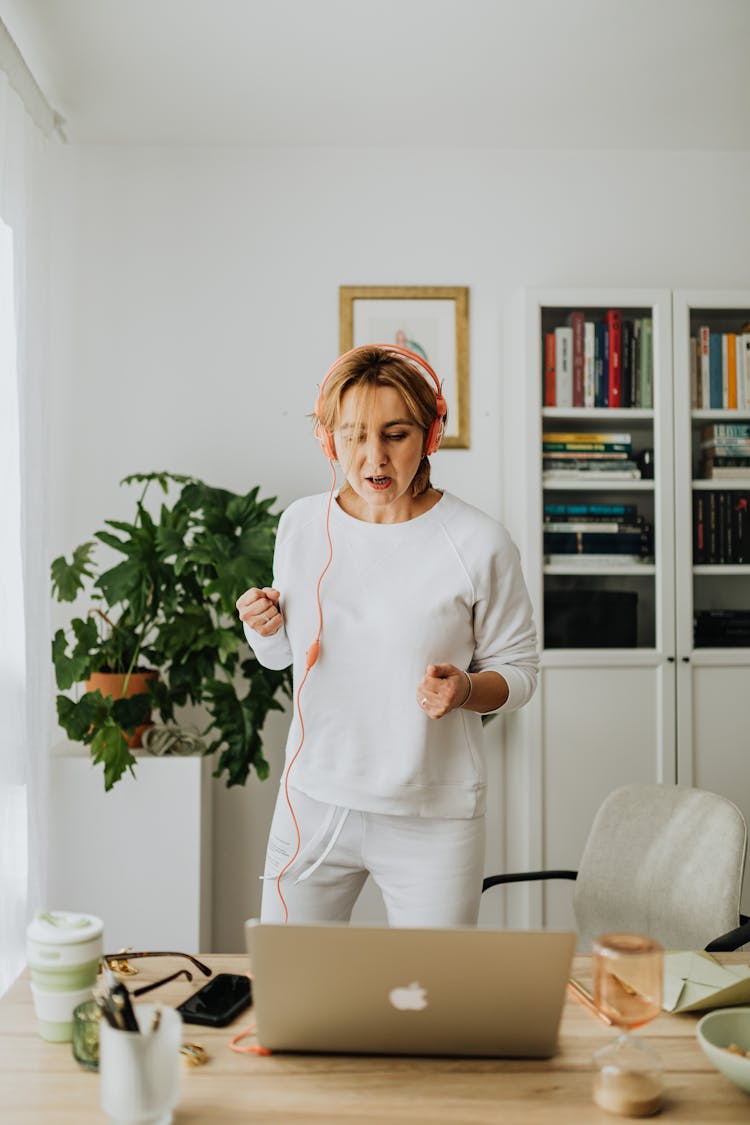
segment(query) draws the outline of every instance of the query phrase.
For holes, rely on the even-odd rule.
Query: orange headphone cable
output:
[[[333,556],[333,544],[330,531],[330,513],[337,479],[335,463],[331,458],[332,481],[327,503],[325,521],[325,530],[329,548],[328,558],[316,584],[316,601],[318,613],[318,628],[316,636],[306,653],[306,668],[296,694],[296,704],[300,725],[300,741],[285,771],[284,780],[284,788],[285,798],[293,821],[296,837],[296,845],[293,854],[279,872],[276,878],[277,891],[284,914],[284,924],[288,923],[288,907],[281,888],[281,879],[298,856],[301,845],[301,833],[289,793],[289,775],[302,749],[306,737],[301,705],[301,693],[311,669],[317,660],[320,652],[320,641],[323,625],[323,619],[320,592],[322,581],[331,564]]]

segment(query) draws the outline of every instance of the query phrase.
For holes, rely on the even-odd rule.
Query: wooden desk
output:
[[[247,1012],[228,1029],[214,1030],[186,1024],[185,1039],[202,1043],[212,1055],[205,1067],[185,1068],[181,1100],[175,1115],[175,1125],[218,1125],[223,1122],[342,1123],[349,1125],[431,1125],[443,1122],[455,1125],[591,1125],[611,1125],[619,1119],[600,1110],[591,1102],[592,1052],[613,1037],[613,1033],[570,998],[563,1015],[558,1056],[546,1061],[342,1056],[240,1055],[228,1049],[229,1038],[251,1021]],[[85,1125],[107,1121],[99,1106],[99,1076],[81,1070],[72,1055],[70,1044],[48,1044],[37,1035],[27,973],[22,975],[0,1002],[0,1118],[5,1125]],[[653,1038],[666,1068],[667,1103],[658,1121],[690,1122],[701,1125],[750,1121],[750,1098],[711,1067],[694,1039],[697,1017],[664,1015],[638,1034]],[[200,981],[171,984],[143,998],[177,1004],[194,990]],[[242,956],[206,956],[216,971],[245,971],[247,963]],[[173,971],[174,962],[151,962],[137,979],[142,983]],[[575,974],[586,981],[589,959],[576,958]],[[728,958],[743,961],[745,955],[733,954]]]

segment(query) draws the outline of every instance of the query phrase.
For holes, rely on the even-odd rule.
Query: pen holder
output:
[[[161,1016],[157,1030],[151,1030],[157,1006],[142,1003],[134,1008],[140,1031],[128,1032],[113,1028],[103,1019],[100,1024],[100,1105],[111,1120],[119,1125],[166,1125],[173,1120],[172,1111],[179,1098],[182,1021],[178,1012],[171,1008],[160,1008]]]

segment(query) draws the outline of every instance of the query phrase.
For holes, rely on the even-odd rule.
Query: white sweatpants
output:
[[[399,927],[444,927],[477,925],[485,851],[485,818],[461,819],[410,817],[363,812],[320,803],[296,790],[289,791],[301,838],[300,852],[280,880],[290,923],[312,923],[348,920],[369,873],[382,893],[389,925]],[[285,918],[275,879],[292,855],[296,845],[296,834],[283,789],[279,792],[269,837],[264,875],[261,917],[264,922],[281,922]]]

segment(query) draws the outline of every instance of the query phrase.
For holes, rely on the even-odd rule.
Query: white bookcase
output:
[[[714,310],[716,327],[750,320],[750,294],[672,294],[669,290],[631,289],[523,290],[510,306],[506,325],[505,418],[506,522],[520,549],[539,628],[542,653],[539,689],[530,705],[506,719],[505,794],[506,870],[576,868],[594,813],[608,791],[632,781],[693,784],[726,794],[741,806],[750,822],[750,771],[743,763],[749,726],[744,701],[750,694],[750,651],[693,648],[693,607],[750,607],[749,567],[694,567],[692,556],[692,503],[695,444],[705,414],[691,408],[688,339],[697,314]],[[544,407],[544,333],[564,323],[575,309],[596,320],[610,309],[620,309],[623,319],[649,317],[653,324],[653,404],[644,408]],[[544,562],[543,506],[557,500],[634,504],[653,527],[654,551],[652,564],[581,566],[575,558],[554,566]],[[652,449],[653,480],[551,480],[542,474],[542,434],[551,430],[632,433],[634,456]],[[552,644],[544,607],[557,595],[556,607],[591,591],[620,591],[637,595],[637,638],[625,648],[562,646],[558,629]],[[507,922],[511,925],[572,926],[570,883],[526,884],[507,892]]]
[[[723,493],[732,498],[750,497],[750,479],[705,480],[701,478],[700,443],[706,423],[750,423],[750,409],[741,403],[737,409],[696,408],[691,393],[689,342],[702,325],[717,333],[737,332],[750,323],[750,290],[740,291],[676,291],[673,296],[674,318],[675,449],[676,477],[676,539],[679,546],[675,585],[677,604],[677,722],[678,776],[681,782],[723,793],[739,805],[750,823],[750,724],[747,701],[750,697],[750,648],[728,646],[696,647],[694,635],[694,616],[704,610],[750,609],[750,565],[730,562],[699,563],[693,558],[694,496]],[[744,910],[750,905],[749,880],[746,875]]]

